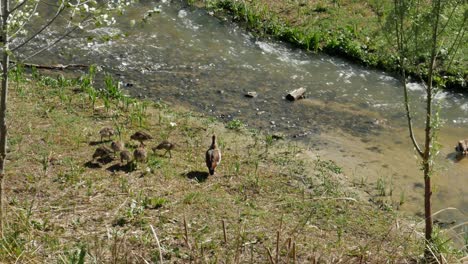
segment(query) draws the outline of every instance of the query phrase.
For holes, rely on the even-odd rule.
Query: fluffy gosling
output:
[[[132,159],[130,151],[126,150],[122,150],[120,153],[120,158],[121,164],[124,164],[124,160],[125,161],[127,165],[131,160]]]
[[[166,140],[164,140],[157,146],[152,148],[153,152],[157,152],[157,150],[161,150],[163,149],[167,151],[162,155],[167,155],[165,154],[169,153],[171,159],[172,157],[171,150],[175,148],[176,144],[170,142]]]
[[[143,142],[147,140],[153,139],[153,137],[147,133],[142,131],[138,131],[129,137],[133,140],[135,140],[140,142],[141,146],[144,146]]]
[[[111,157],[111,154],[113,154],[113,150],[106,146],[99,146],[95,151],[92,157],[94,161],[96,158],[106,158]]]
[[[115,133],[114,129],[111,127],[105,127],[103,128],[99,131],[99,133],[101,138],[101,142],[103,141],[103,137],[107,137],[109,141],[110,139]]]

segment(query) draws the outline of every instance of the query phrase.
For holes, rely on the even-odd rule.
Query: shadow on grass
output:
[[[196,171],[191,171],[184,175],[188,177],[187,178],[191,179],[195,179],[199,182],[203,182],[206,181],[209,175],[209,173],[208,172]]]
[[[102,166],[97,162],[91,161],[89,161],[85,163],[84,166],[88,168],[93,169],[101,168]]]
[[[133,167],[131,162],[124,165],[120,164],[115,164],[111,166],[106,169],[107,170],[111,172],[124,171],[122,172],[128,173],[134,171],[135,167],[134,165]]]
[[[109,139],[108,140],[98,141],[93,141],[89,142],[90,147],[91,146],[94,146],[102,144],[111,142],[113,140]]]
[[[109,156],[105,156],[107,157],[102,157],[97,159],[96,161],[92,160],[85,163],[84,166],[88,168],[95,169],[103,167],[101,166],[107,164],[113,161],[113,158]]]

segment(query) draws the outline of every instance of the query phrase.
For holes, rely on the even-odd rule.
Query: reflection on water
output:
[[[403,209],[419,213],[422,202],[422,188],[416,187],[422,177],[408,137],[402,104],[402,92],[398,80],[387,74],[350,64],[342,60],[322,55],[313,55],[278,42],[256,38],[234,24],[210,16],[202,10],[194,9],[177,2],[169,3],[151,2],[129,11],[118,26],[98,29],[84,35],[77,35],[65,41],[64,45],[43,55],[41,62],[81,63],[85,64],[96,63],[118,76],[125,82],[134,84],[130,89],[129,93],[185,104],[212,115],[228,119],[237,118],[254,127],[269,131],[280,131],[309,145],[313,153],[335,160],[344,167],[349,177],[364,177],[371,183],[382,177],[392,181],[396,192],[403,193],[406,199]],[[453,159],[453,146],[459,139],[468,137],[468,99],[460,94],[441,92],[435,97],[441,108],[445,123],[439,137],[443,146],[439,156],[434,199],[435,210],[449,206],[468,211],[468,188],[464,187],[467,183],[468,159],[457,162]],[[423,88],[420,84],[410,82],[409,87],[411,99],[415,104],[416,123],[420,123],[424,109],[420,102],[424,99]],[[301,87],[307,87],[307,99],[292,103],[283,99],[289,91]],[[131,20],[140,20],[146,10],[159,6],[161,14],[154,15],[147,24],[132,26]],[[109,34],[127,34],[126,38],[103,42],[98,37]],[[244,98],[246,91],[255,91],[260,95],[256,98]],[[89,34],[95,38],[92,42],[84,42]],[[417,133],[421,137],[422,129],[416,124]],[[39,42],[47,38],[47,34]]]

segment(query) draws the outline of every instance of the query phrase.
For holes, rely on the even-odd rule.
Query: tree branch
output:
[[[40,49],[36,52],[33,53],[29,55],[25,58],[22,60],[27,60],[35,56],[52,47],[62,40],[66,37],[68,36],[74,31],[80,27],[76,26],[58,38],[52,43],[46,46],[41,49]]]
[[[39,2],[37,2],[34,7],[29,16],[24,22],[21,26],[19,26],[15,33],[11,34],[10,37],[10,38],[14,38],[16,34],[17,34],[30,22],[36,11],[39,4]]]
[[[405,11],[401,2],[402,1],[394,0],[395,10],[397,10],[397,16],[395,24],[395,27],[397,39],[397,48],[400,55],[400,64],[401,76],[403,84],[405,109],[407,118],[409,132],[412,143],[418,154],[422,159],[423,153],[420,148],[415,137],[412,122],[412,118],[410,109],[408,91],[406,83],[405,60],[405,49],[404,44],[406,43],[404,39],[404,15],[405,14],[401,13]]]
[[[40,34],[54,22],[65,9],[64,5],[60,6],[58,10],[52,19],[38,31],[22,43],[15,47],[10,50],[13,51],[14,51],[20,48],[25,45],[34,38],[38,36]]]
[[[404,101],[408,125],[409,132],[412,143],[418,154],[422,159],[424,154],[422,151],[415,137],[415,136],[412,123],[412,118],[409,103],[408,88],[407,90],[405,71],[402,67],[402,78],[404,90]]]
[[[19,9],[26,4],[29,0],[24,0],[24,1],[20,3],[9,11],[10,14],[14,12]]]
[[[25,58],[22,60],[26,60],[39,54],[55,45],[73,32],[79,28],[79,26],[74,26],[74,27],[63,35],[58,38],[52,43],[39,50],[36,52],[29,55]],[[83,22],[88,20],[89,18],[93,16],[92,12],[91,14],[90,12],[86,17],[81,20],[79,24],[83,23]],[[53,21],[49,21],[48,26],[53,23]],[[99,6],[103,7],[104,5],[104,3],[103,3]],[[55,15],[53,20],[57,19],[56,18]],[[48,27],[47,26],[42,29],[43,30]],[[61,13],[65,7],[63,7]],[[72,22],[69,22],[69,26],[70,24]],[[17,49],[18,47],[14,48]],[[74,15],[74,10],[73,13]]]

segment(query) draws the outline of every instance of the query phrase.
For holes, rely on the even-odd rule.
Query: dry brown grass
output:
[[[130,118],[132,110],[125,111],[121,104],[115,101],[109,111],[102,111],[100,98],[96,104],[98,110],[93,111],[87,95],[73,87],[50,87],[27,81],[12,87],[9,113],[10,127],[6,185],[7,215],[7,230],[4,239],[0,241],[0,263],[80,263],[80,251],[87,263],[159,263],[159,249],[163,254],[164,263],[299,263],[400,263],[413,260],[420,251],[420,244],[414,240],[413,230],[403,224],[397,227],[398,213],[377,209],[367,202],[359,190],[348,187],[346,176],[336,173],[338,166],[329,161],[304,159],[303,147],[284,141],[274,142],[266,159],[265,135],[243,128],[238,131],[226,129],[222,123],[199,114],[158,103],[148,102],[142,128]],[[146,144],[148,149],[167,138],[179,145],[172,153],[172,159],[151,153],[147,164],[139,164],[135,170],[127,172],[116,159],[98,168],[90,160],[100,138],[98,132],[103,127],[117,125],[122,129],[122,139],[131,150],[139,144],[128,139],[135,130],[146,130],[156,139]],[[210,144],[211,133],[218,134],[223,160],[214,177],[208,177],[204,162],[204,153]],[[160,241],[160,250],[150,226],[154,227]]]

